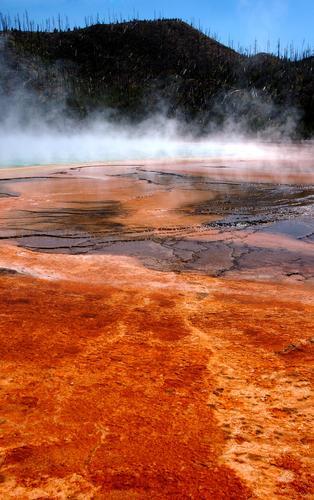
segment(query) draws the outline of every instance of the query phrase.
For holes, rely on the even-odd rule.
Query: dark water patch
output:
[[[287,209],[291,207],[312,205],[314,201],[314,188],[310,186],[306,188],[293,185],[274,185],[255,183],[242,183],[236,184],[232,183],[211,183],[212,187],[211,192],[215,192],[215,197],[198,205],[195,209],[195,213],[200,214],[213,214],[228,215],[236,213],[239,214],[254,214],[282,208]]]
[[[58,179],[59,180],[65,180],[61,177],[58,177],[58,175],[40,176],[35,176],[31,174],[29,176],[9,177],[5,178],[1,178],[0,181],[2,183],[10,183],[10,184],[23,182],[35,182],[39,180],[45,180],[49,181],[53,179],[54,180]]]
[[[250,272],[258,279],[284,277],[293,277],[298,281],[305,281],[309,280],[313,281],[314,277],[314,255],[286,248],[266,248],[251,246],[237,243],[232,245],[233,249],[233,264],[230,268],[223,271],[220,275],[227,276],[231,273],[234,275]]]
[[[208,200],[195,205],[187,205],[185,208],[195,214],[200,215],[219,216],[218,220],[208,223],[207,226],[211,227],[228,228],[237,227],[241,228],[249,226],[258,226],[278,221],[286,218],[302,216],[308,211],[313,211],[314,193],[314,188],[311,186],[308,187],[291,185],[277,185],[250,183],[242,183],[240,184],[215,184],[214,195]]]
[[[19,237],[16,240],[19,245],[24,247],[28,249],[52,253],[86,253],[86,251],[92,249],[97,243],[91,244],[90,240],[78,237],[74,238],[63,236],[61,237],[53,234],[51,235],[31,235]]]
[[[177,189],[184,188],[189,189],[197,184],[201,183],[203,186],[206,181],[203,176],[180,173],[172,172],[167,172],[155,170],[147,170],[144,168],[137,168],[133,171],[110,175],[110,176],[136,180],[137,181],[145,181],[150,184],[154,184],[163,187],[175,188]]]
[[[202,168],[215,169],[228,169],[232,168],[231,166],[223,165],[202,165]]]
[[[3,192],[0,191],[0,198],[14,198],[20,196],[17,193]]]
[[[20,196],[18,195],[20,194],[16,192],[9,188],[10,187],[6,185],[9,184],[1,179],[0,180],[0,198],[12,198]]]
[[[80,207],[61,208],[42,210],[24,210],[14,212],[14,218],[17,232],[19,220],[21,227],[39,227],[43,234],[45,230],[61,232],[64,235],[83,235],[81,236],[106,233],[111,231],[120,232],[125,228],[123,224],[115,221],[114,218],[120,216],[128,214],[122,207],[120,202],[108,200],[97,204],[86,202],[82,202]]]
[[[0,267],[0,277],[3,276],[14,276],[22,273],[19,272],[13,269]]]
[[[188,272],[202,274],[214,277],[225,277],[249,273],[258,279],[292,277],[299,281],[313,280],[314,276],[314,256],[287,249],[277,248],[264,248],[247,245],[244,239],[242,243],[238,241],[190,241],[180,240],[175,243],[155,240],[156,241],[116,242],[99,248],[97,253],[112,255],[123,255],[137,258],[147,267],[154,270],[170,272]],[[183,248],[186,243],[188,249]]]
[[[277,233],[286,235],[292,237],[296,239],[301,239],[310,238],[314,233],[314,222],[309,220],[285,220],[273,223],[262,229],[263,232],[270,233]]]
[[[5,226],[0,232],[0,239],[15,241],[18,245],[29,249],[53,253],[86,253],[95,251],[108,240],[121,239],[121,235],[127,233],[127,228],[121,223],[114,219],[119,216],[126,215],[127,211],[123,210],[120,202],[110,200],[99,203],[77,202],[75,207],[63,208],[12,211],[7,218]]]

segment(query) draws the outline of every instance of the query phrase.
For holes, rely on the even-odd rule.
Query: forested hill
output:
[[[265,54],[243,55],[221,44],[180,20],[161,20],[157,21],[136,21],[112,24],[97,24],[86,28],[63,31],[46,32],[10,30],[3,34],[0,84],[6,93],[15,92],[15,86],[20,83],[43,103],[59,102],[70,115],[83,117],[96,110],[101,111],[110,109],[117,118],[139,119],[161,109],[169,115],[179,115],[183,120],[197,122],[201,128],[222,126],[230,117],[253,131],[277,124],[282,125],[291,118],[297,123],[298,134],[309,137],[314,131],[314,57],[307,57],[296,60]]]

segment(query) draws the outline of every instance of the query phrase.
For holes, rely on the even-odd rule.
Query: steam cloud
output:
[[[276,119],[270,119],[277,115],[274,106],[267,96],[248,91],[238,91],[220,96],[217,100],[215,113],[224,116],[222,129],[218,131],[212,124],[209,117],[208,133],[200,135],[197,126],[190,126],[189,132],[178,119],[166,118],[166,114],[159,113],[137,124],[117,123],[104,114],[94,114],[84,121],[79,122],[68,117],[65,112],[66,94],[56,88],[54,79],[44,98],[27,86],[27,76],[22,71],[18,72],[11,62],[9,53],[5,46],[5,39],[0,38],[0,72],[1,76],[0,101],[0,166],[27,165],[132,159],[205,157],[214,158],[242,158],[261,159],[269,157],[284,157],[285,152],[277,147],[263,144],[264,139],[281,140],[290,136],[298,119],[297,114],[292,110]],[[246,118],[249,109],[251,117],[256,115],[261,116],[270,123],[258,137],[253,139],[248,137],[247,132],[250,124]],[[59,70],[55,67],[49,70],[54,74]],[[36,60],[34,65],[37,69],[40,65]],[[43,67],[42,72],[49,71]],[[240,117],[236,122],[235,116]]]

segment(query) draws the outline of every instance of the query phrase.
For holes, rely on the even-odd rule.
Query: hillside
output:
[[[17,74],[23,82],[23,88],[33,90],[43,104],[55,99],[72,115],[83,117],[95,110],[112,110],[116,116],[138,119],[162,108],[171,116],[178,114],[189,122],[193,120],[205,129],[209,124],[222,125],[231,115],[234,122],[240,122],[253,131],[275,124],[283,125],[287,119],[287,112],[292,114],[293,120],[299,119],[298,130],[301,135],[308,136],[314,131],[314,108],[313,57],[297,61],[293,61],[263,54],[244,56],[210,38],[182,21],[177,20],[137,21],[114,24],[99,24],[86,28],[54,33],[11,31],[5,35],[6,41],[2,50],[6,51],[5,60],[10,69],[2,72],[1,84],[9,94],[13,90]]]

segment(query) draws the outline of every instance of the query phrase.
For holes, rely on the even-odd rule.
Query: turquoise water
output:
[[[39,136],[17,134],[6,137],[0,135],[0,168],[25,166],[34,165],[75,163],[99,161],[160,159],[179,158],[242,158],[260,158],[263,154],[261,146],[251,143],[227,143],[212,140],[194,141],[188,141],[174,140],[170,138],[142,137],[133,138],[113,136],[108,137],[95,134],[88,134],[68,136],[57,135],[53,136],[47,135]]]
[[[19,132],[15,134],[0,135],[0,168],[36,165],[129,160],[140,160],[180,158],[207,158],[268,161],[269,160],[297,160],[298,169],[303,160],[311,160],[313,168],[314,148],[313,143],[299,145],[262,143],[246,140],[228,141],[219,139],[185,140],[165,136],[161,137],[145,135],[139,135],[130,137],[126,134],[107,134],[96,132],[80,133],[71,135],[53,134],[44,133],[40,135]]]

